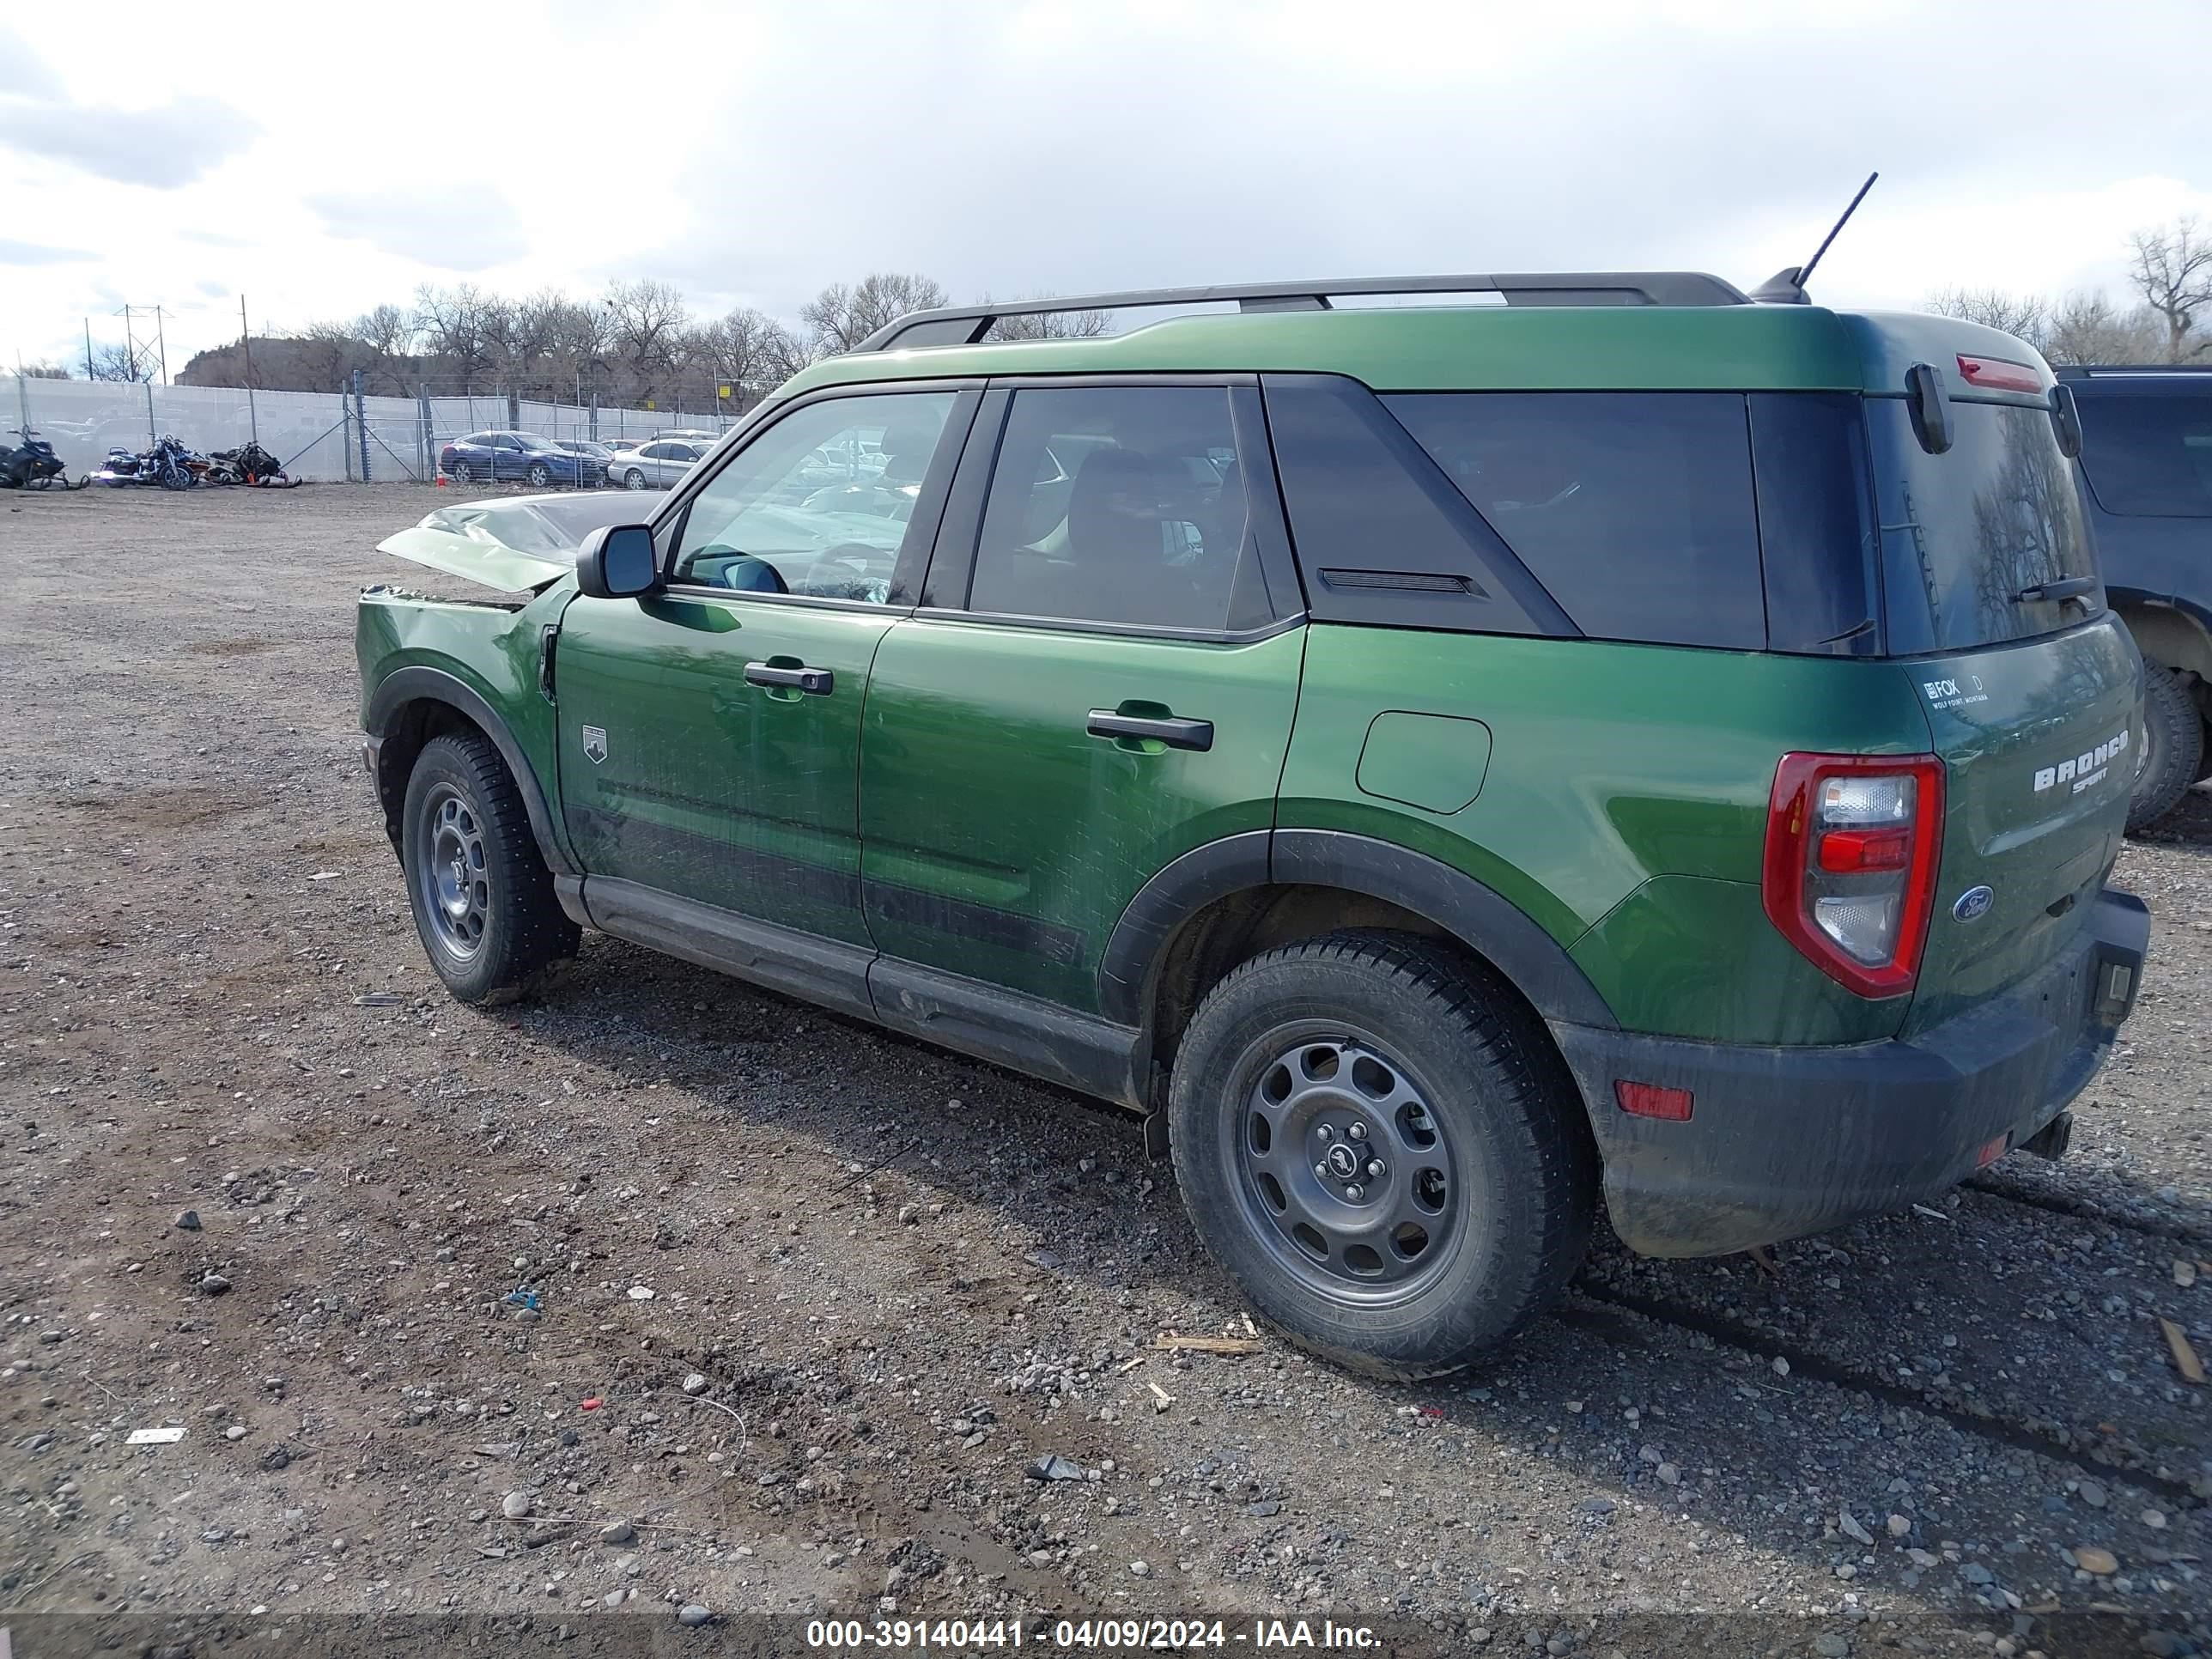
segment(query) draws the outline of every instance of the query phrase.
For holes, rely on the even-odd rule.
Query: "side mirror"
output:
[[[1908,369],[1905,378],[1908,410],[1915,434],[1921,447],[1932,456],[1946,453],[1953,445],[1953,433],[1948,396],[1941,371],[1926,362],[1915,363]]]
[[[577,560],[579,589],[584,596],[601,599],[636,597],[653,592],[662,586],[658,555],[650,529],[643,525],[623,525],[592,531],[582,544]]]
[[[2052,423],[2061,453],[2070,459],[2078,458],[2082,449],[2082,428],[2076,400],[2071,386],[2061,381],[2051,387],[2050,395]]]

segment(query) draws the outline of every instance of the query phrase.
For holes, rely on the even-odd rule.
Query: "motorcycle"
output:
[[[286,487],[291,483],[276,456],[257,443],[252,442],[232,450],[211,453],[205,480],[211,484],[228,486]]]
[[[58,477],[64,489],[70,487],[64,475],[64,466],[50,443],[39,437],[36,428],[17,428],[14,430],[21,441],[12,449],[0,454],[0,488],[47,489]]]
[[[133,483],[158,484],[166,489],[182,490],[193,487],[210,465],[172,435],[163,435],[149,451],[136,454],[118,447],[111,449],[102,469],[93,476],[111,487]]]

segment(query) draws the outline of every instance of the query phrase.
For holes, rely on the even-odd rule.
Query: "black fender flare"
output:
[[[1541,1016],[1607,1030],[1619,1030],[1618,1020],[1567,950],[1518,907],[1474,877],[1426,855],[1358,833],[1292,828],[1237,835],[1192,849],[1165,866],[1131,900],[1109,939],[1098,970],[1102,1013],[1128,1026],[1145,1024],[1144,1000],[1152,967],[1178,926],[1203,906],[1244,889],[1269,884],[1331,887],[1388,902],[1427,919],[1484,957],[1516,987]]]
[[[463,680],[443,670],[419,664],[396,669],[378,685],[365,716],[364,727],[372,740],[380,742],[391,736],[399,709],[425,700],[448,704],[483,731],[495,744],[522,795],[530,826],[548,866],[556,876],[579,874],[556,836],[545,792],[528,759],[499,714],[482,695]]]

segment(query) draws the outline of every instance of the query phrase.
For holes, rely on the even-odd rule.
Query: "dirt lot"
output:
[[[1270,1340],[1243,1356],[1157,1352],[1159,1333],[1242,1334],[1239,1301],[1197,1252],[1166,1168],[1146,1163],[1133,1120],[600,938],[540,996],[481,1012],[450,1001],[428,971],[357,759],[350,598],[362,583],[404,576],[372,543],[429,505],[423,491],[323,487],[282,495],[103,494],[0,499],[0,1613],[76,1613],[132,1653],[197,1613],[234,1632],[319,1613],[528,1614],[547,1640],[678,1628],[678,1612],[1273,1616],[1394,1621],[1395,1650],[1589,1651],[2201,1651],[2212,1639],[2205,1498],[2212,1493],[2212,1414],[2170,1356],[2162,1317],[2212,1356],[2212,1156],[2201,1114],[2212,1078],[2212,798],[2124,857],[2119,877],[2154,906],[2154,956],[2127,1042],[2082,1103],[2073,1154],[2057,1166],[2013,1156],[1948,1202],[1748,1259],[1653,1264],[1601,1243],[1568,1305],[1486,1373],[1412,1389],[1352,1381]],[[1040,1482],[1024,1467],[1056,1453],[1080,1478]],[[182,1441],[129,1448],[128,1431],[167,1424]]]

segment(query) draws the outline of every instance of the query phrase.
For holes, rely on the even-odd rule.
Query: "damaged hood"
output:
[[[541,591],[573,569],[578,546],[595,529],[644,521],[661,501],[658,494],[608,490],[502,498],[442,507],[379,544],[380,550],[450,575],[508,592]]]

